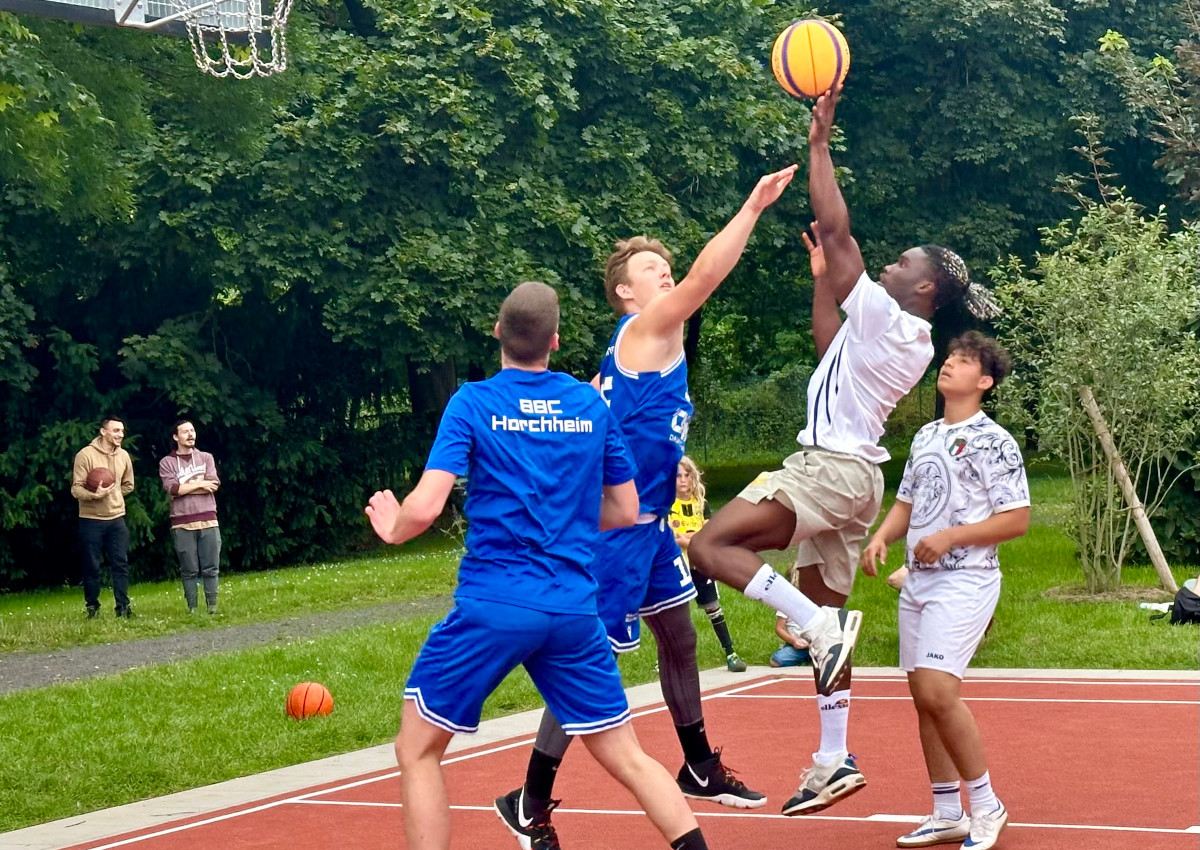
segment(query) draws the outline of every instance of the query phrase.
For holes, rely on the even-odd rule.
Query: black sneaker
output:
[[[92,608],[90,607],[86,609],[86,615],[87,619],[95,619],[100,616],[100,612],[99,608]]]
[[[115,614],[119,618],[129,619],[135,616],[132,609],[128,607],[117,608]]]
[[[715,802],[725,806],[736,808],[758,808],[766,805],[767,799],[765,795],[747,788],[720,760],[721,749],[717,749],[711,759],[694,766],[686,762],[678,773],[676,781],[684,796],[693,799]]]
[[[555,829],[550,819],[551,813],[562,801],[552,800],[538,811],[528,811],[522,787],[494,800],[494,808],[501,820],[517,840],[522,850],[561,850]]]

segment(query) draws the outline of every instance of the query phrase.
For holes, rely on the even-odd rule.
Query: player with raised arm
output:
[[[922,427],[914,438],[894,505],[861,554],[862,567],[873,574],[884,561],[888,544],[907,536],[905,579],[899,601],[900,667],[906,671],[919,722],[919,733],[933,796],[933,813],[895,843],[902,848],[961,842],[966,850],[986,850],[994,846],[1009,817],[993,790],[979,729],[960,692],[963,674],[985,633],[999,598],[1001,582],[997,544],[1026,534],[1030,518],[1030,496],[1019,447],[1009,433],[981,411],[981,400],[1009,372],[1009,357],[996,341],[974,330],[952,341],[936,384],[945,401],[945,417]],[[969,818],[961,805],[960,778],[966,782],[970,805]]]
[[[596,584],[588,569],[599,530],[632,523],[637,515],[636,469],[613,416],[589,385],[548,369],[549,352],[558,348],[558,299],[551,287],[530,281],[517,287],[504,302],[494,332],[501,342],[501,371],[488,380],[464,385],[449,401],[421,480],[400,505],[390,490],[374,493],[366,510],[375,531],[388,543],[402,543],[426,530],[442,510],[458,476],[467,475],[467,552],[461,560],[453,610],[431,631],[409,675],[396,750],[401,772],[407,847],[444,849],[450,847],[450,809],[440,761],[453,735],[476,731],[484,700],[513,668],[522,664],[568,735],[580,735],[598,762],[633,793],[654,824],[676,850],[702,850],[707,847],[695,819],[669,773],[641,750],[633,731],[619,674],[596,608]]]
[[[703,248],[685,277],[676,284],[668,251],[659,241],[638,236],[618,243],[606,266],[605,284],[607,299],[621,317],[594,382],[617,419],[636,462],[639,509],[636,525],[603,533],[592,566],[599,588],[599,610],[614,652],[635,650],[640,643],[640,617],[644,619],[657,638],[662,689],[685,757],[676,780],[686,796],[736,807],[761,807],[766,796],[749,789],[728,770],[707,740],[701,706],[695,632],[688,604],[697,594],[667,519],[675,496],[675,478],[693,408],[688,392],[684,343],[684,322],[701,307],[736,264],[762,212],[777,200],[794,176],[796,165],[762,177],[735,217]],[[548,815],[555,776],[569,743],[551,706],[543,716],[523,786],[495,800],[496,811],[526,850],[552,850],[560,845]]]
[[[797,437],[802,449],[785,459],[782,470],[764,472],[713,517],[690,543],[692,566],[766,604],[797,623],[809,645],[817,685],[821,743],[794,796],[782,807],[785,815],[813,814],[860,789],[866,782],[846,744],[850,701],[850,661],[861,623],[861,612],[841,609],[852,590],[860,545],[879,512],[884,482],[878,466],[890,457],[878,442],[892,408],[923,376],[933,356],[930,319],[944,305],[964,298],[979,311],[962,259],[936,244],[909,249],[883,271],[878,284],[866,273],[861,252],[850,231],[849,214],[837,184],[829,146],[838,89],[819,98],[813,108],[810,129],[809,189],[812,208],[819,223],[820,273],[815,276],[813,331],[821,357],[807,388],[807,424]],[[764,562],[757,552],[783,549],[797,545],[798,588]],[[842,322],[834,305],[839,305],[847,318]]]

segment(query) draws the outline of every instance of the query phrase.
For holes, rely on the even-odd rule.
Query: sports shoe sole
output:
[[[820,693],[827,694],[831,686],[837,680],[845,666],[852,657],[861,626],[862,618],[861,610],[844,611],[845,619],[842,625],[842,641],[837,657],[832,660],[829,666],[821,669],[817,685]]]
[[[713,796],[703,796],[681,790],[685,798],[714,803],[731,808],[744,809],[756,809],[765,806],[768,798],[753,800],[726,793]]]
[[[505,798],[497,798],[493,804],[493,809],[500,820],[517,841],[522,850],[531,850],[532,844],[532,840],[527,836],[522,834],[513,827],[504,811],[501,807],[501,803]]]
[[[786,803],[781,813],[786,816],[799,816],[817,813],[856,793],[866,785],[865,777],[861,774],[854,774],[830,784],[819,794],[811,800],[804,803],[797,803],[788,807]]]

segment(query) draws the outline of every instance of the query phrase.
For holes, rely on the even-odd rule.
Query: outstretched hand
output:
[[[836,105],[842,90],[840,82],[823,95],[818,98],[811,111],[812,116],[810,125],[809,138],[810,145],[829,145]]]
[[[798,166],[794,164],[761,178],[749,197],[746,203],[755,213],[760,213],[776,201],[793,179]]]
[[[810,226],[812,237],[806,232],[802,232],[801,239],[810,256],[810,266],[814,281],[824,276],[827,268],[820,236],[819,225],[818,221],[813,221]]]

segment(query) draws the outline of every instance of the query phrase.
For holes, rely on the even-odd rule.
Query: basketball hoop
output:
[[[114,11],[117,25],[151,29],[179,20],[185,25],[197,68],[211,76],[247,79],[256,76],[270,76],[287,68],[286,25],[294,0],[210,0],[193,5],[186,0],[115,0]],[[270,12],[264,13],[263,2],[271,3]]]

